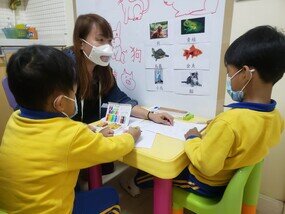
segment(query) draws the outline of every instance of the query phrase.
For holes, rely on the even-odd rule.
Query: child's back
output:
[[[74,121],[69,118],[77,112],[75,96],[76,88],[73,70],[68,58],[58,50],[42,46],[33,46],[21,50],[10,58],[7,69],[9,85],[17,101],[20,105],[20,110],[13,113],[7,124],[0,148],[0,208],[10,213],[72,213],[74,198],[74,189],[80,169],[105,162],[114,161],[131,151],[134,146],[134,138],[128,133],[118,136],[106,138],[100,133],[93,133],[86,124]]]
[[[133,138],[129,135],[107,138],[100,134],[95,134],[84,124],[65,118],[58,117],[49,119],[39,119],[37,120],[21,117],[18,110],[11,117],[7,125],[0,149],[0,207],[10,211],[14,210],[31,213],[70,213],[72,208],[74,197],[74,188],[78,177],[79,169],[86,168],[98,164],[115,160],[131,151],[133,147]]]
[[[194,130],[189,130],[185,137],[194,138],[186,144],[185,150],[191,162],[189,168],[191,173],[200,181],[211,186],[222,186],[227,184],[237,169],[246,166],[255,164],[262,160],[268,153],[270,148],[280,142],[281,134],[284,128],[284,122],[278,110],[275,109],[276,103],[271,97],[272,88],[275,83],[282,78],[285,70],[285,36],[270,26],[259,26],[247,32],[232,43],[226,52],[225,57],[225,64],[227,68],[227,91],[233,100],[238,102],[228,105],[231,109],[217,116],[209,125],[202,137]]]
[[[274,109],[276,104],[274,100],[271,104],[267,105],[261,104],[238,103],[230,105],[232,109],[218,115],[208,126],[202,139],[193,139],[186,145],[185,150],[191,161],[189,168],[190,172],[200,181],[212,186],[222,186],[227,184],[237,169],[245,166],[252,165],[262,160],[268,153],[270,148],[280,142],[281,134],[284,128],[284,122],[278,110]]]

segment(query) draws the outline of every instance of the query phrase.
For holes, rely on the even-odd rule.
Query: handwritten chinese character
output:
[[[131,57],[133,62],[137,61],[136,60],[140,63],[141,63],[141,60],[142,50],[135,47],[130,47],[131,49],[132,56]]]

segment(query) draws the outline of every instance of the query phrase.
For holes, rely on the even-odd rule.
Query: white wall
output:
[[[72,0],[65,0],[66,15],[67,29],[66,45],[68,46],[72,46],[73,42],[73,31],[75,19],[74,18],[74,11],[75,5],[73,5]]]
[[[285,0],[246,0],[240,1],[234,3],[234,9],[232,25],[231,42],[248,30],[259,25],[269,25],[276,26],[279,28],[285,29],[285,17],[284,13],[285,7]],[[270,155],[266,158],[263,172],[261,189],[261,193],[270,197],[281,201],[285,201],[285,133],[283,132],[281,144],[271,150]],[[285,75],[274,87],[272,98],[277,101],[277,107],[285,119],[285,101],[284,97],[285,85]],[[225,103],[230,103],[231,101],[228,95],[226,95]]]

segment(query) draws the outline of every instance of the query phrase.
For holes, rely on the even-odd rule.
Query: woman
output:
[[[78,84],[77,97],[79,110],[74,119],[87,123],[87,124],[98,120],[105,116],[106,109],[101,108],[102,104],[110,102],[127,103],[132,105],[131,115],[138,118],[147,119],[151,120],[157,123],[161,123],[167,125],[173,125],[173,117],[166,113],[154,113],[139,106],[137,101],[130,98],[123,92],[118,87],[112,72],[112,69],[109,65],[109,61],[113,53],[111,43],[113,38],[113,34],[110,24],[102,17],[95,14],[88,14],[84,15],[80,15],[76,21],[73,36],[73,47],[64,51],[73,60],[77,75]],[[113,136],[113,131],[109,129],[105,129],[102,134],[109,136]],[[103,172],[107,173],[103,165]]]

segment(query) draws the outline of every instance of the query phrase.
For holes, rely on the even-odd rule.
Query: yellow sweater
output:
[[[237,169],[245,166],[252,165],[262,160],[268,153],[270,148],[280,142],[281,134],[284,128],[284,122],[277,110],[274,110],[270,112],[255,111],[247,109],[232,109],[217,116],[209,125],[206,129],[202,139],[196,137],[196,138],[187,141],[185,147],[185,151],[191,162],[189,166],[190,171],[199,181],[212,186],[222,186],[227,184]]]
[[[134,138],[129,134],[124,134],[117,136],[106,138],[101,134],[90,131],[87,126],[82,123],[74,121],[68,118],[57,117],[49,119],[41,119],[35,120],[26,118],[19,116],[19,111],[12,114],[7,124],[0,148],[0,209],[6,210],[9,213],[65,213],[72,213],[74,197],[74,188],[78,177],[79,169],[86,168],[101,163],[114,161],[130,152],[134,146]]]

